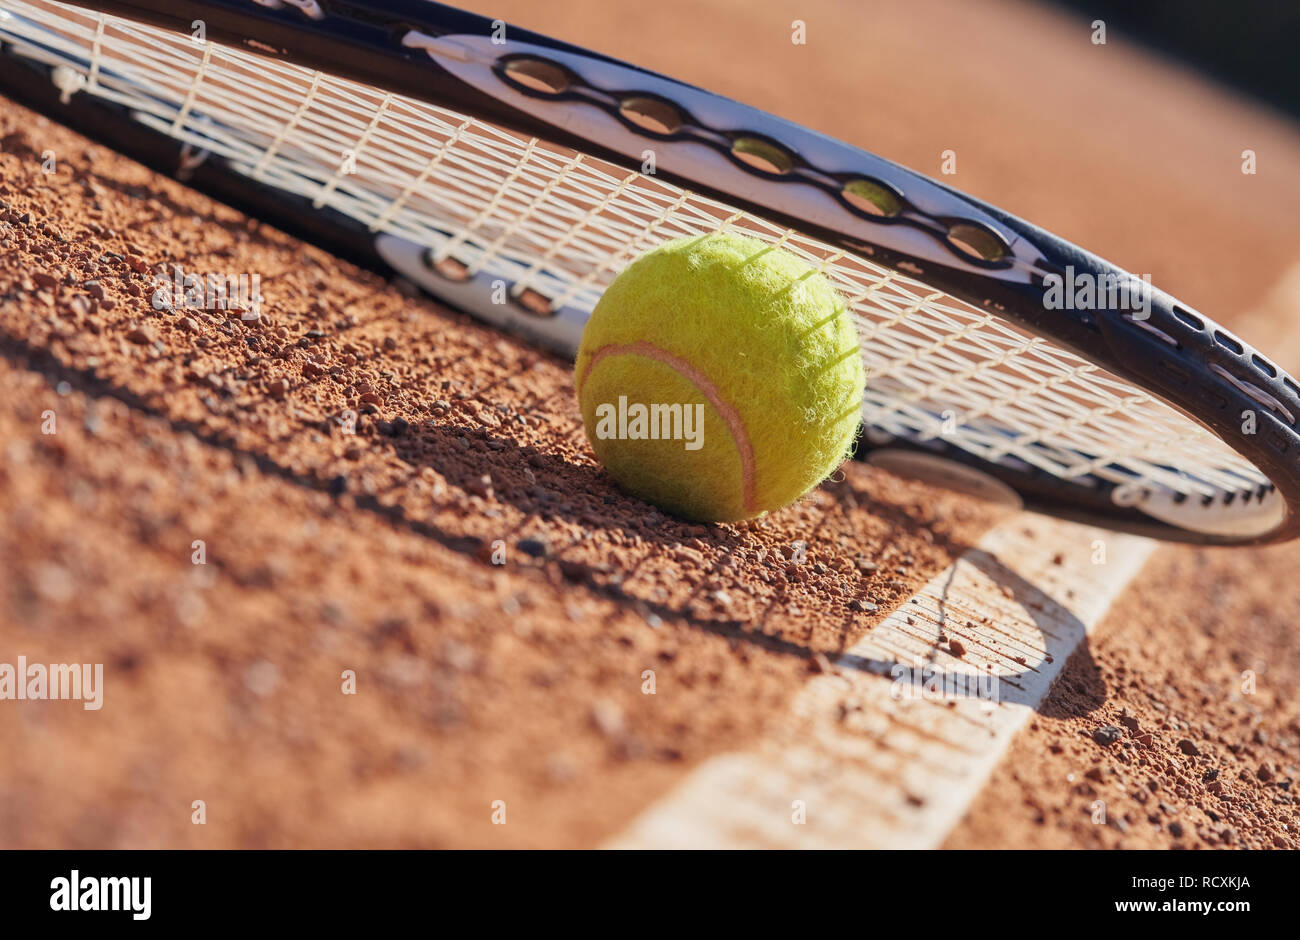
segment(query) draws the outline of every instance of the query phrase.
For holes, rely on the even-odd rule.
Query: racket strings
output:
[[[1087,486],[1105,482],[1161,486],[1178,495],[1205,498],[1262,491],[1268,478],[1219,439],[1174,409],[1093,364],[915,279],[777,224],[648,176],[491,125],[477,118],[315,71],[125,20],[52,3],[14,1],[0,31],[20,54],[84,78],[79,90],[129,109],[134,119],[189,146],[223,158],[235,171],[349,216],[364,227],[426,245],[435,264],[451,259],[466,278],[481,273],[506,281],[513,296],[534,292],[550,310],[570,307],[589,312],[613,277],[636,256],[667,239],[728,228],[794,252],[832,280],[856,321],[868,375],[863,417],[877,432],[921,442],[941,441],[989,462],[1039,470]]]

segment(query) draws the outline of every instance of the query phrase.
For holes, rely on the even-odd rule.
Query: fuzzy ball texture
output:
[[[792,503],[832,472],[850,451],[859,425],[865,376],[852,316],[828,279],[788,251],[725,231],[671,241],[639,257],[606,289],[584,331],[575,366],[575,381],[588,440],[606,469],[626,490],[691,521],[741,521]]]

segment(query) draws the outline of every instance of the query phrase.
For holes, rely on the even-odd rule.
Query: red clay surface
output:
[[[995,513],[858,466],[788,510],[742,527],[678,523],[618,491],[597,466],[580,428],[569,365],[398,291],[10,105],[1,116],[0,396],[5,456],[0,484],[6,662],[105,662],[105,708],[90,713],[75,703],[5,702],[0,740],[13,768],[0,785],[0,843],[8,845],[584,845],[610,834],[696,760],[746,741],[803,681],[817,652],[836,652],[956,556]],[[249,324],[237,311],[153,310],[153,276],[184,269],[263,271],[263,316]],[[38,156],[50,148],[60,155],[59,173],[46,177]],[[190,824],[192,800],[207,801],[208,825]],[[361,413],[355,435],[334,421],[348,408]],[[493,801],[506,800],[507,826],[492,825]],[[193,565],[194,540],[203,540],[207,564]],[[357,695],[344,695],[345,670],[355,674]],[[650,670],[656,695],[642,694]]]
[[[997,510],[856,465],[797,505],[749,526],[687,526],[621,494],[600,471],[582,435],[568,365],[360,272],[5,103],[0,124],[0,661],[104,662],[105,708],[89,713],[73,702],[0,702],[0,846],[591,846],[617,831],[704,758],[750,743],[805,682],[816,652],[842,650],[1000,518]],[[1141,273],[1237,330],[1293,371],[1300,363],[1295,306],[1268,293],[1300,255],[1300,138],[1293,127],[1122,42],[1091,46],[1086,23],[1019,2],[800,3],[809,45],[791,46],[789,10],[720,0],[643,5],[574,0],[546,6],[508,0],[469,6],[722,91],[936,175],[943,150],[957,152],[956,185],[1036,220]],[[1162,549],[1069,669],[949,845],[1011,847],[1291,845],[1299,822],[1289,789],[1300,765],[1300,727],[1290,693],[1300,676],[1294,546],[1258,551]],[[262,320],[150,308],[152,278],[178,264],[190,272],[260,272],[266,303]],[[354,436],[336,420],[345,407],[365,412]],[[1239,173],[1244,148],[1260,153],[1260,175]],[[1124,735],[1105,748],[1091,734],[1113,723]],[[192,824],[193,800],[206,801],[207,825]],[[57,174],[40,171],[45,149],[58,155]],[[507,825],[491,824],[495,800],[505,800]],[[193,565],[194,540],[204,540],[207,565]],[[1100,798],[1108,823],[1092,822]]]
[[[1296,549],[1285,546],[1262,551],[1164,550],[1151,561],[1087,646],[1076,652],[1030,726],[1014,743],[963,825],[949,838],[948,847],[1087,848],[1300,848],[1300,815],[1295,804],[1300,776],[1300,711],[1294,698],[1300,658],[1293,627],[1300,619],[1300,597],[1286,587],[1294,577]],[[1113,744],[1103,729],[1119,732]]]

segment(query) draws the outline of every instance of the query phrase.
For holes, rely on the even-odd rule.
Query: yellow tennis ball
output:
[[[575,365],[575,381],[588,440],[606,469],[625,489],[679,516],[698,521],[738,521],[792,503],[834,470],[850,451],[860,422],[865,371],[851,314],[827,278],[786,250],[735,234],[717,233],[674,240],[638,258],[608,286],[584,330]]]

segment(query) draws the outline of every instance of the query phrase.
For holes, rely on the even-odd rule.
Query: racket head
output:
[[[112,21],[50,3],[14,5],[77,24],[72,35],[26,16],[27,38],[10,27],[0,79],[44,108],[173,173],[180,167],[198,187],[365,261],[400,272],[438,297],[568,356],[601,289],[635,254],[671,237],[728,226],[795,251],[831,277],[855,308],[870,376],[860,457],[890,468],[1076,519],[1168,538],[1223,544],[1282,540],[1296,534],[1299,387],[1264,357],[1202,315],[1112,265],[1007,213],[873,155],[717,95],[538,34],[498,24],[439,4],[396,4],[361,21],[331,9],[191,3],[109,3],[131,21]],[[1066,276],[1133,287],[1143,305],[1060,308],[1047,297]],[[329,146],[360,142],[357,173],[342,172]],[[57,69],[94,77],[95,94],[59,87]],[[239,88],[259,88],[252,127]],[[206,43],[188,39],[197,20],[205,25]],[[1248,413],[1258,430],[1242,430]]]

